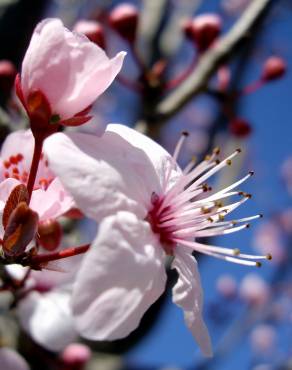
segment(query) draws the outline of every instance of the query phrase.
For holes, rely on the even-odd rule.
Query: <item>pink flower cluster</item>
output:
[[[254,256],[232,249],[201,243],[198,238],[229,234],[247,228],[249,221],[260,217],[260,215],[234,220],[224,219],[234,210],[249,199],[249,195],[236,189],[253,174],[251,173],[215,193],[205,181],[226,166],[239,154],[239,149],[222,160],[217,149],[198,166],[192,160],[183,170],[178,166],[177,159],[187,135],[182,134],[172,156],[154,141],[130,128],[117,124],[109,124],[102,137],[78,133],[57,133],[60,125],[79,125],[89,120],[88,109],[95,100],[111,83],[121,68],[124,52],[111,59],[95,44],[79,34],[69,32],[58,19],[47,19],[36,27],[23,62],[21,76],[17,78],[17,93],[29,117],[32,131],[19,131],[10,135],[2,147],[1,158],[0,210],[3,218],[3,243],[4,258],[8,256],[6,251],[10,250],[8,273],[22,285],[30,284],[30,293],[26,292],[18,304],[18,313],[23,326],[37,342],[54,351],[62,350],[79,335],[92,340],[113,340],[125,337],[137,327],[144,313],[164,292],[167,279],[165,265],[167,257],[172,259],[171,267],[177,271],[178,278],[173,290],[173,302],[183,310],[185,322],[206,357],[212,355],[211,341],[203,319],[203,295],[197,263],[192,252],[199,252],[228,261],[249,266],[259,266],[262,259],[270,259],[270,256]],[[22,212],[35,215],[38,225],[45,221],[54,221],[74,208],[100,225],[97,234],[91,245],[61,249],[42,255],[40,231],[33,234],[26,246],[13,255],[15,244],[23,246],[24,230],[32,230]],[[27,280],[27,267],[34,269],[52,268],[51,262],[60,259],[65,267],[65,257],[71,257],[81,253],[86,253],[70,266],[70,275],[53,281],[48,276],[46,289],[40,289],[42,272],[33,273]],[[25,266],[17,277],[18,264]],[[235,199],[229,203],[223,204],[223,199]],[[41,320],[45,312],[48,321]]]

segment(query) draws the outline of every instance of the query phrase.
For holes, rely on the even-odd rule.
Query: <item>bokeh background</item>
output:
[[[193,61],[197,54],[197,61],[200,56],[194,44],[185,34],[183,25],[185,20],[206,13],[215,13],[222,21],[221,35],[226,35],[251,4],[261,0],[145,0],[129,2],[137,7],[139,26],[135,43],[135,57],[132,45],[124,39],[109,25],[108,16],[121,1],[99,0],[1,0],[0,5],[0,60],[10,60],[18,71],[34,27],[44,17],[60,17],[68,28],[73,28],[78,20],[83,19],[99,21],[103,28],[107,51],[110,56],[121,49],[128,52],[120,78],[111,87],[95,104],[93,122],[80,129],[99,134],[108,122],[118,122],[142,130],[169,150],[173,150],[181,132],[187,130],[190,134],[180,159],[183,166],[192,156],[203,158],[212,147],[219,146],[224,154],[240,146],[243,152],[233,165],[217,176],[212,185],[219,188],[252,170],[256,173],[243,187],[252,197],[233,217],[243,217],[259,213],[265,217],[252,223],[251,228],[211,241],[219,245],[239,248],[247,253],[273,253],[273,260],[266,263],[259,269],[232,264],[204,256],[197,256],[205,295],[204,313],[214,346],[214,358],[205,360],[184,324],[182,312],[171,302],[171,288],[176,278],[171,270],[168,290],[144,317],[138,330],[127,339],[111,343],[88,343],[95,354],[85,369],[117,369],[148,370],[153,369],[247,370],[292,369],[292,201],[292,73],[292,5],[291,0],[270,1],[250,32],[245,35],[239,47],[231,50],[226,61],[215,70],[203,89],[173,114],[162,120],[156,113],[157,104],[180,87],[178,76],[188,77],[196,67]],[[12,90],[0,67],[1,99],[1,141],[10,131],[18,128],[20,120]],[[249,92],[245,88],[261,78],[266,62],[271,56],[280,58],[286,68],[282,75]],[[30,344],[29,350],[20,340],[19,349],[34,369],[57,369],[52,362],[44,361],[40,368],[40,354],[51,359],[57,356]],[[94,235],[88,222],[79,226],[81,232]]]

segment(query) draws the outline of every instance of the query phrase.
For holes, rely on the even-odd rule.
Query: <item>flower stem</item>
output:
[[[190,65],[178,76],[171,80],[166,83],[165,88],[167,90],[173,89],[175,88],[183,82],[192,72],[195,68],[197,64],[198,60],[197,55],[195,55]]]
[[[28,192],[29,196],[29,201],[30,201],[35,182],[36,177],[39,164],[41,157],[43,144],[44,138],[42,137],[35,137],[35,143],[32,161],[28,180],[27,187]]]
[[[66,258],[81,254],[87,252],[90,246],[90,244],[86,244],[78,247],[75,247],[67,248],[63,250],[57,252],[51,253],[41,254],[33,256],[29,259],[29,265],[34,265],[32,266],[43,264],[48,262]]]

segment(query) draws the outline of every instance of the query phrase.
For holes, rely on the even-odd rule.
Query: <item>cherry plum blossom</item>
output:
[[[102,49],[82,34],[71,32],[65,28],[60,19],[45,19],[36,26],[22,64],[21,75],[16,82],[17,94],[31,119],[36,116],[49,122],[58,122],[67,125],[78,125],[89,120],[87,108],[91,106],[99,95],[103,93],[110,85],[121,68],[125,54],[121,52],[110,60]]]
[[[197,264],[192,254],[195,251],[240,264],[251,266],[259,266],[258,259],[265,259],[267,256],[252,256],[242,253],[238,250],[202,244],[197,238],[231,233],[246,228],[250,220],[260,217],[259,215],[236,220],[224,221],[225,216],[249,199],[249,195],[234,189],[250,177],[251,173],[222,190],[212,193],[206,180],[225,166],[230,165],[232,159],[239,153],[239,149],[220,162],[217,150],[196,167],[192,161],[183,171],[178,167],[176,160],[187,135],[182,135],[172,156],[160,146],[147,137],[127,127],[115,123],[107,126],[105,134],[100,138],[85,134],[71,133],[66,135],[62,133],[55,134],[46,140],[44,149],[51,167],[74,198],[78,207],[88,216],[100,223],[98,233],[83,261],[79,270],[73,287],[72,304],[77,330],[82,336],[94,340],[114,340],[126,336],[137,327],[144,313],[165,289],[166,276],[164,264],[167,254],[173,258],[172,267],[178,272],[178,279],[173,289],[173,302],[183,309],[186,324],[206,356],[210,356],[212,352],[210,339],[202,315],[203,294]],[[223,205],[223,199],[233,197],[239,198],[232,203]]]

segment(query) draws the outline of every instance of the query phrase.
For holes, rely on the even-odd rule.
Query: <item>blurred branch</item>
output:
[[[153,46],[157,43],[157,39],[159,34],[159,30],[161,26],[162,19],[165,13],[167,4],[167,0],[145,0],[141,3],[143,4],[141,14],[141,18],[139,26],[139,36],[142,46],[139,51],[145,60],[147,65],[151,64],[153,57]]]
[[[217,44],[203,55],[194,71],[184,83],[158,104],[155,114],[159,117],[160,120],[165,120],[176,113],[195,96],[204,90],[210,78],[217,69],[220,64],[231,56],[234,50],[238,45],[242,41],[246,38],[259,19],[264,13],[266,9],[272,2],[272,0],[253,0],[241,17],[227,34],[220,39]]]

